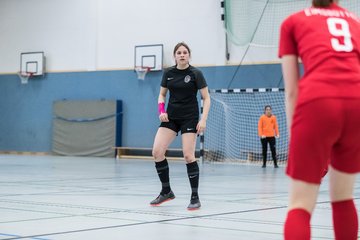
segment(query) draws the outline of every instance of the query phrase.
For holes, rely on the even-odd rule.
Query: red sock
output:
[[[333,224],[334,225],[335,237],[336,240],[356,240],[358,235],[358,218],[355,205],[353,199],[348,200],[336,202],[332,202]]]
[[[311,216],[309,212],[303,209],[293,209],[288,212],[288,213],[284,228],[284,239],[287,240],[310,240],[311,233],[310,224],[310,220]]]

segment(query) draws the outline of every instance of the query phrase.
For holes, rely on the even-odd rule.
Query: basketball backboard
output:
[[[161,71],[163,67],[163,44],[156,44],[152,45],[141,45],[135,46],[135,55],[134,68],[149,68],[151,72],[152,71]]]
[[[45,72],[45,61],[44,52],[23,52],[25,53],[21,53],[20,60],[20,73],[31,73],[33,77],[34,76],[42,76]]]

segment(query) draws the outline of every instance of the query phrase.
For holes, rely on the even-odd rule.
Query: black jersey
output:
[[[171,67],[166,69],[163,75],[161,86],[165,88],[169,89],[170,95],[169,102],[167,108],[167,112],[170,119],[182,119],[199,118],[199,110],[197,98],[197,94],[198,90],[208,86],[201,71],[194,67],[190,66],[183,70],[177,69],[175,65]]]

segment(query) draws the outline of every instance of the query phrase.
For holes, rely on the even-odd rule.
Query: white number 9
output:
[[[334,50],[338,52],[351,52],[353,49],[353,45],[351,39],[351,35],[349,26],[348,22],[344,19],[338,18],[328,18],[327,21],[328,27],[330,34],[334,36],[334,38],[331,38],[331,44]],[[344,41],[342,45],[339,40],[338,37],[343,37]],[[338,29],[337,26],[341,26]]]

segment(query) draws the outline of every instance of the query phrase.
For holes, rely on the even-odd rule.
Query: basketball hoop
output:
[[[34,75],[34,73],[30,72],[18,72],[18,75],[21,80],[21,84],[26,84],[28,83],[28,79]]]
[[[150,71],[150,67],[135,67],[135,70],[137,74],[138,79],[140,80],[144,80],[146,76],[146,74]]]

